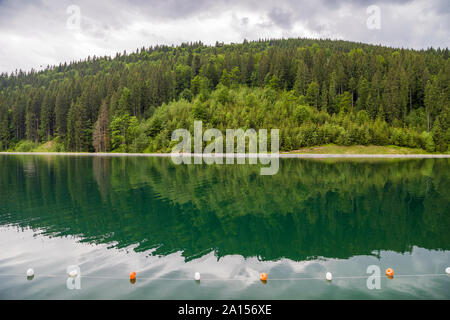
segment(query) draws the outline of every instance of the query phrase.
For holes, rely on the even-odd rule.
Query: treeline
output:
[[[281,149],[288,150],[331,142],[344,145],[359,144],[394,145],[423,148],[430,152],[445,152],[449,150],[450,134],[450,93],[449,88],[450,66],[448,49],[408,50],[341,41],[301,39],[263,40],[238,44],[207,46],[200,43],[143,48],[133,53],[118,54],[114,57],[89,57],[85,60],[29,72],[18,71],[0,76],[0,149],[26,151],[51,140],[53,151],[103,151],[144,152],[169,151],[174,144],[169,141],[172,130],[178,128],[192,128],[194,119],[204,120],[204,127],[229,128],[280,128]]]

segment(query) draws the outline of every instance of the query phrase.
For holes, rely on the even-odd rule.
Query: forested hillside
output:
[[[18,72],[0,75],[0,150],[30,151],[45,143],[50,151],[101,151],[146,152],[169,151],[174,144],[170,139],[172,131],[177,128],[192,129],[194,119],[204,120],[204,127],[227,128],[280,129],[280,146],[282,150],[292,150],[307,146],[335,143],[342,145],[362,144],[393,145],[421,148],[429,152],[448,152],[450,143],[450,73],[449,50],[433,49],[418,51],[331,40],[290,39],[249,42],[238,44],[207,46],[200,43],[143,48],[133,53],[118,54],[114,57],[89,57],[83,61],[49,67],[42,71]]]

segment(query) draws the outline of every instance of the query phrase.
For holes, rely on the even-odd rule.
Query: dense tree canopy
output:
[[[423,148],[431,152],[445,152],[449,150],[450,132],[449,49],[407,50],[343,41],[300,39],[282,40],[263,40],[238,44],[207,46],[199,43],[143,48],[133,53],[118,54],[114,57],[89,57],[85,60],[46,68],[42,71],[17,72],[0,75],[0,150],[31,150],[41,143],[53,141],[58,150],[77,151],[122,151],[127,152],[168,151],[174,146],[170,142],[171,131],[176,128],[193,128],[193,119],[200,119],[207,123],[203,127],[232,128],[280,128],[281,148],[285,150],[331,142],[344,145],[359,144],[389,144]]]

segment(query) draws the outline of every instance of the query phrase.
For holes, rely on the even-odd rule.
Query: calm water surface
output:
[[[0,299],[324,299],[450,299],[450,276],[443,275],[446,267],[450,265],[450,159],[381,160],[315,160],[281,159],[279,173],[273,176],[259,176],[259,166],[241,165],[174,165],[169,158],[0,155]],[[391,280],[381,275],[381,290],[369,290],[366,285],[368,265],[378,265],[383,272],[388,267],[394,268],[396,276]],[[81,290],[67,290],[66,285],[66,267],[77,264],[81,270]],[[269,280],[265,285],[258,280],[260,271],[269,273]],[[131,285],[127,276],[131,270],[137,271],[137,282]],[[30,281],[26,279],[25,272],[31,266],[37,275]],[[322,280],[328,270],[336,278],[330,283]],[[198,271],[203,276],[200,283],[193,281],[193,274]]]

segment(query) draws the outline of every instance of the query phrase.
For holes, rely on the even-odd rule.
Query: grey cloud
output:
[[[0,0],[0,71],[28,68],[45,63],[55,63],[83,58],[88,55],[101,54],[122,50],[133,51],[139,47],[163,43],[174,43],[201,40],[207,43],[218,41],[238,42],[245,38],[249,40],[267,37],[302,37],[311,35],[380,44],[398,47],[427,48],[431,46],[447,47],[450,36],[450,6],[448,0],[429,1],[425,0],[313,0],[174,0],[127,1],[57,0]],[[68,16],[66,10],[71,3],[80,7],[82,16],[82,36],[77,38],[64,27]],[[378,5],[381,10],[382,27],[379,31],[366,29],[366,8],[370,5]]]
[[[278,8],[273,8],[268,14],[268,16],[272,21],[275,25],[279,26],[285,29],[289,29],[292,28],[293,20],[293,16],[292,12],[283,10],[284,9]]]

